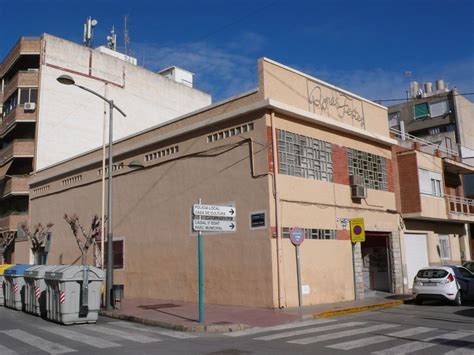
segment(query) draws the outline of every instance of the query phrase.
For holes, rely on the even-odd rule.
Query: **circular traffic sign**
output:
[[[356,235],[360,235],[362,233],[362,229],[360,225],[356,225],[355,227],[354,225],[353,232]]]
[[[304,240],[304,230],[301,228],[296,227],[290,229],[290,239],[293,244],[293,245],[297,246],[301,244]]]

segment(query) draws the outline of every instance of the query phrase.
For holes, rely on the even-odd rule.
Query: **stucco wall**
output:
[[[104,115],[108,119],[108,114],[104,114],[105,106],[103,101],[76,87],[63,85],[55,81],[57,77],[64,74],[72,76],[77,83],[113,100],[128,116],[124,119],[116,110],[114,114],[114,140],[118,139],[211,104],[211,97],[205,93],[178,83],[140,67],[122,61],[106,54],[48,35],[44,35],[40,74],[40,87],[38,111],[36,169],[40,169],[102,145]]]

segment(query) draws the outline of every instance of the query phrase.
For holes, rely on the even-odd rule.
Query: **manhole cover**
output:
[[[144,305],[137,306],[139,307],[137,308],[146,309],[157,309],[168,308],[179,307],[180,305],[170,303],[166,303],[164,304]]]

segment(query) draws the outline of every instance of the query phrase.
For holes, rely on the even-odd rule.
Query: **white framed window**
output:
[[[420,193],[437,197],[443,197],[442,177],[440,173],[434,172],[420,168],[418,169],[419,175],[419,179]]]
[[[440,260],[450,260],[451,258],[451,253],[450,246],[449,235],[438,235],[439,241]]]
[[[428,103],[424,102],[426,103],[420,103],[413,106],[413,117],[415,120],[418,119],[430,117],[430,112]]]
[[[431,117],[436,117],[444,115],[448,113],[449,113],[449,105],[447,100],[439,102],[433,103],[429,105],[429,110]]]

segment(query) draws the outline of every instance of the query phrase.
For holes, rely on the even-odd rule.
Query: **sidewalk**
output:
[[[181,331],[210,332],[223,332],[236,331],[252,327],[265,327],[294,322],[303,319],[309,319],[323,317],[329,317],[357,312],[398,306],[404,301],[395,296],[388,296],[382,295],[359,301],[352,301],[278,310],[236,306],[230,306],[206,304],[204,310],[204,324],[198,323],[198,304],[151,299],[126,299],[122,301],[121,309],[110,311],[101,310],[100,314],[109,317]]]

